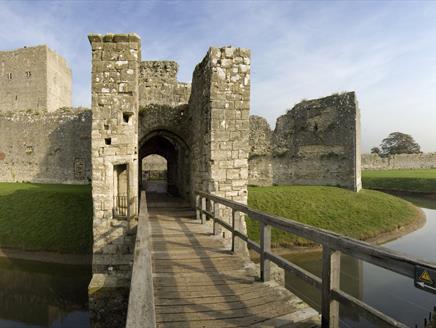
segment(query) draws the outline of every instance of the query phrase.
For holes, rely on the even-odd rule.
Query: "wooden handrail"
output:
[[[155,308],[152,269],[150,231],[150,226],[145,191],[141,191],[140,208],[138,217],[138,221],[133,265],[127,317],[126,328],[156,328]]]
[[[234,241],[236,237],[246,242],[248,247],[260,254],[260,278],[264,281],[270,280],[270,262],[274,263],[285,270],[295,273],[299,277],[321,291],[321,303],[322,327],[339,327],[339,303],[348,305],[370,318],[377,318],[390,326],[406,328],[407,326],[339,289],[340,263],[340,255],[343,253],[410,278],[415,278],[415,267],[419,266],[432,270],[436,270],[436,264],[397,252],[380,246],[376,246],[326,230],[252,209],[243,204],[204,192],[196,191],[196,206],[197,218],[204,222],[206,217],[213,220],[214,225],[219,224],[232,233],[232,250],[234,250]],[[322,273],[322,279],[314,275],[302,268],[271,252],[271,227],[300,236],[323,246]],[[253,241],[246,235],[235,229],[235,222],[236,212],[245,214],[260,223],[260,245]],[[216,211],[207,211],[207,202],[213,202],[214,207],[219,204],[229,207],[232,211],[231,225],[219,218]]]

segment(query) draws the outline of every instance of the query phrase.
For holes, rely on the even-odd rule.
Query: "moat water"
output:
[[[394,318],[412,327],[417,323],[419,327],[423,327],[424,320],[436,305],[436,295],[425,292],[414,287],[413,280],[367,263],[342,255],[341,268],[341,289]],[[402,196],[423,209],[427,220],[425,226],[418,230],[382,246],[430,261],[436,262],[436,199],[432,200],[419,198]],[[303,282],[292,274],[287,274],[285,279],[287,288],[320,311],[320,294],[317,290]],[[341,327],[356,327],[361,328],[386,327],[378,321],[369,321],[342,305],[340,314],[341,322]],[[316,253],[294,255],[285,257],[298,265],[319,276],[321,272],[321,253]]]
[[[60,265],[0,258],[0,328],[37,328],[41,327],[60,328],[85,328],[90,327],[87,296],[87,287],[91,278],[91,268],[87,266]],[[343,256],[341,280],[341,288],[358,298],[412,327],[417,323],[422,327],[424,319],[436,304],[436,296],[414,288],[412,280],[366,263]],[[424,209],[427,220],[425,227],[383,246],[431,261],[436,261],[436,200],[429,200],[418,198],[408,199]],[[287,287],[314,307],[319,308],[319,293],[296,278],[289,274],[286,278]],[[369,322],[341,306],[341,327],[384,327],[378,322]],[[319,275],[321,271],[320,253],[292,255],[289,259],[314,273]]]
[[[87,266],[78,266],[50,264],[31,261],[13,260],[0,258],[0,328],[35,328],[40,327],[63,328],[85,328],[90,327],[88,314],[87,287],[91,278],[91,268]]]

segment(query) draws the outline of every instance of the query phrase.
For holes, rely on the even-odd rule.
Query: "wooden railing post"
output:
[[[206,198],[202,196],[200,197],[201,199],[201,224],[204,224],[205,223],[206,215],[204,211],[206,211]]]
[[[265,222],[260,222],[260,245],[261,249],[260,260],[260,275],[261,281],[265,282],[270,280],[270,261],[265,258],[265,251],[271,251],[271,226],[264,223]]]
[[[234,252],[235,252],[235,221],[238,219],[239,222],[239,212],[235,211],[237,210],[232,209],[232,220],[231,225],[232,223],[232,229],[231,233],[232,233],[231,247],[231,251]]]
[[[213,235],[217,235],[218,233],[218,224],[215,219],[215,218],[219,218],[219,205],[218,203],[214,201],[213,204],[213,212],[212,210],[213,216]]]
[[[321,308],[322,320],[321,324],[322,328],[339,328],[339,304],[337,301],[333,300],[331,290],[334,289],[339,289],[340,285],[340,252],[332,250],[329,247],[323,246],[322,273],[322,295]]]
[[[201,200],[200,195],[196,194],[195,201],[196,217],[197,220],[201,220]]]

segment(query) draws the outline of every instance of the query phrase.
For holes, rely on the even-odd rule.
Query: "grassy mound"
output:
[[[436,169],[417,169],[415,170],[367,170],[362,172],[362,178],[363,186],[368,189],[380,189],[398,191],[429,193],[436,193]]]
[[[76,253],[83,254],[91,252],[92,244],[92,213],[91,190],[90,186],[63,185],[21,184],[0,183],[0,247],[6,247],[18,249],[38,251],[51,251],[65,253]]]
[[[311,186],[275,186],[271,187],[250,187],[248,201],[250,207],[269,213],[321,228],[326,229],[358,239],[366,239],[377,236],[381,233],[392,231],[399,227],[412,223],[420,215],[417,209],[410,203],[399,198],[380,192],[368,190],[362,190],[358,193],[335,187]],[[272,234],[273,247],[300,246],[310,245],[309,241],[285,232],[273,229]],[[259,226],[257,221],[248,218],[247,223],[248,236],[255,240],[259,240]]]

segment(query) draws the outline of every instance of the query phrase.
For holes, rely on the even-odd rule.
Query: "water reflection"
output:
[[[414,287],[413,280],[361,261],[356,260],[347,256],[342,256],[341,265],[341,288],[345,291],[398,320],[414,327],[416,323],[422,328],[424,319],[431,312],[436,304],[436,295],[422,291]],[[412,233],[384,245],[386,247],[430,261],[436,261],[435,243],[436,227],[436,210],[423,208],[427,219],[426,226]],[[320,292],[308,285],[292,274],[286,274],[286,287],[292,291],[320,311]],[[305,254],[286,256],[286,258],[319,276],[321,272],[321,253]],[[341,306],[341,327],[384,327],[379,321],[369,322],[343,306]],[[435,200],[432,207],[436,205]]]
[[[90,268],[86,266],[72,266],[42,263],[30,261],[13,260],[0,258],[0,328],[12,328],[17,327],[21,328],[40,327],[60,328],[73,327],[89,327],[89,319],[87,309],[87,289],[91,276]]]

